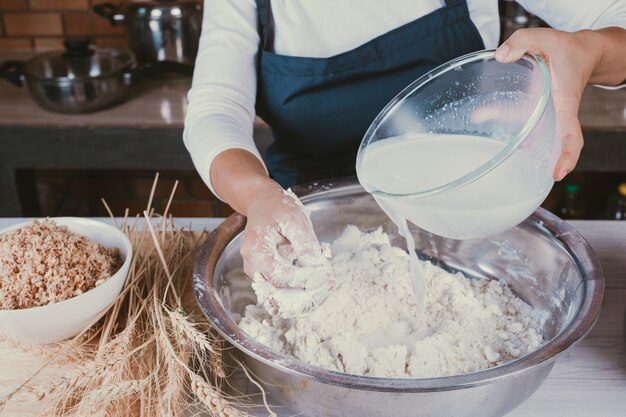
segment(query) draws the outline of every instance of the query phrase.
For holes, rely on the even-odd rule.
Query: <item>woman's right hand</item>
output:
[[[324,261],[320,247],[305,209],[297,198],[292,194],[284,191],[281,186],[269,178],[259,159],[249,152],[241,149],[229,149],[219,154],[213,161],[211,171],[211,181],[218,195],[231,205],[233,209],[247,217],[241,251],[244,262],[244,270],[252,279],[257,272],[275,286],[287,287],[301,285],[297,280],[295,259],[299,266],[316,266]]]
[[[300,201],[292,194],[284,191],[279,185],[272,181],[253,195],[247,207],[247,223],[244,233],[241,251],[244,262],[244,271],[252,278],[255,273],[259,273],[276,287],[288,287],[296,285],[289,280],[296,275],[293,260],[297,260],[301,265],[316,265],[322,257],[320,246],[312,227],[309,217]]]

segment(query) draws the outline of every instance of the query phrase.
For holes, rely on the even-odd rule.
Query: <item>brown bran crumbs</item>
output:
[[[52,220],[47,219],[43,221],[36,220],[21,228],[0,235],[0,310],[22,309],[40,306],[62,301],[81,294],[102,283],[116,272],[123,262],[117,248],[108,249],[86,237],[71,231],[65,226],[59,225]]]

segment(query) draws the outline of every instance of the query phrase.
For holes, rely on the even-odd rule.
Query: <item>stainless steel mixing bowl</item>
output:
[[[447,377],[423,379],[389,379],[344,374],[310,366],[295,359],[270,350],[239,329],[237,321],[247,305],[256,301],[248,280],[236,279],[243,264],[239,251],[245,219],[239,215],[231,216],[211,234],[198,253],[193,272],[194,287],[198,304],[219,332],[242,352],[246,364],[275,399],[296,412],[315,417],[444,416],[502,416],[531,396],[549,374],[557,357],[584,337],[591,329],[600,312],[604,291],[604,281],[600,264],[588,244],[570,225],[540,208],[531,217],[515,228],[490,238],[459,241],[438,237],[417,229],[413,230],[419,255],[449,270],[463,272],[466,276],[505,280],[519,296],[539,311],[545,319],[543,333],[547,341],[541,348],[513,362],[481,372]],[[340,235],[347,224],[353,224],[363,229],[372,229],[382,225],[396,246],[405,246],[404,240],[398,236],[396,228],[372,198],[354,179],[299,188],[295,190],[309,210],[316,233],[321,241],[331,241]]]

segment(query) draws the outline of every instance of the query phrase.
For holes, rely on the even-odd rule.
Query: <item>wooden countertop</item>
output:
[[[606,282],[606,295],[600,319],[590,333],[583,341],[560,356],[548,378],[532,397],[506,417],[626,417],[626,340],[624,336],[624,316],[626,304],[626,222],[606,221],[570,221],[571,225],[579,231],[592,247],[597,255],[603,268]],[[212,229],[219,224],[220,219],[176,219],[176,225],[190,227],[194,230]],[[0,218],[0,228],[22,221],[17,218]],[[286,417],[294,414],[282,407],[275,407],[277,417]],[[252,411],[253,415],[264,416],[268,413],[260,406]],[[251,386],[248,393],[256,393]]]
[[[19,126],[61,128],[99,127],[158,128],[183,128],[187,103],[186,95],[191,85],[191,76],[169,74],[161,77],[149,76],[138,82],[134,89],[132,98],[126,102],[113,108],[86,115],[68,115],[52,113],[42,109],[33,102],[26,88],[19,88],[0,79],[0,126]],[[626,89],[611,91],[589,86],[583,96],[580,111],[580,118],[583,129],[607,131],[626,131]],[[0,53],[0,62],[10,59],[27,60],[30,54]],[[258,118],[255,127],[266,127]]]
[[[626,302],[626,222],[604,221],[571,221],[570,224],[582,234],[592,247],[599,259],[603,269],[606,282],[605,298],[600,318],[591,332],[583,341],[562,355],[557,361],[553,370],[546,381],[530,399],[506,417],[626,417],[626,341],[624,331],[624,321]]]

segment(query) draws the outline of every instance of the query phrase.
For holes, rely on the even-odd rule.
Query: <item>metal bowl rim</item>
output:
[[[280,371],[319,382],[355,389],[392,392],[425,392],[454,390],[487,384],[496,381],[510,378],[551,362],[564,351],[579,342],[591,329],[598,319],[604,296],[604,278],[600,263],[590,246],[571,225],[540,207],[528,220],[555,239],[577,264],[586,286],[585,297],[579,310],[566,328],[537,350],[516,360],[482,371],[465,374],[432,378],[385,378],[341,373],[310,365],[292,357],[274,351],[250,337],[240,329],[225,310],[215,291],[208,289],[206,277],[206,267],[209,254],[213,248],[213,238],[227,222],[241,221],[242,215],[236,214],[231,216],[209,235],[197,254],[193,270],[193,285],[197,303],[205,317],[211,322],[219,333],[242,352]],[[327,198],[366,192],[353,178],[304,185],[292,189],[305,204],[318,198]],[[224,248],[232,244],[242,231],[240,229]],[[212,281],[214,271],[210,271]]]

